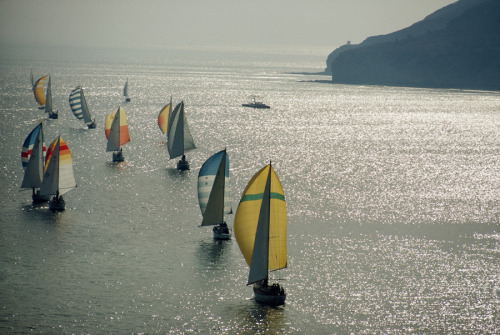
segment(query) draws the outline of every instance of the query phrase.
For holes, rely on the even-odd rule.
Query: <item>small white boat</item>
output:
[[[227,186],[229,178],[229,158],[225,149],[211,156],[202,166],[199,172],[198,179],[198,194],[199,204],[203,217],[201,226],[208,226],[213,225],[213,235],[215,240],[228,240],[232,237],[227,224],[224,220],[224,214],[231,214],[232,210],[229,197],[229,191]]]
[[[106,118],[105,123],[105,135],[108,140],[106,150],[108,152],[113,151],[113,161],[118,162],[123,162],[124,158],[121,146],[124,145],[130,141],[128,126],[126,118],[126,114],[124,108],[118,107],[117,111],[113,113],[109,113]]]
[[[272,166],[268,164],[255,174],[251,179],[244,190],[235,216],[234,225],[235,236],[239,247],[250,269],[247,285],[254,285],[253,289],[256,301],[260,303],[275,306],[284,304],[286,297],[285,291],[278,283],[268,284],[268,272],[287,267],[287,254],[286,237],[287,219],[285,197],[280,181]]]
[[[72,157],[69,148],[63,139],[60,136],[52,142],[47,151],[47,154],[45,162],[45,174],[40,189],[40,194],[43,196],[53,196],[49,203],[49,209],[57,211],[61,211],[65,210],[65,202],[62,196],[63,194],[76,187],[72,164]]]
[[[43,125],[41,121],[29,134],[24,141],[21,153],[21,160],[24,171],[24,175],[21,187],[23,189],[33,189],[32,197],[33,203],[42,203],[50,200],[50,196],[44,196],[40,195],[39,187],[41,186],[43,178],[45,155],[46,150],[43,132]]]
[[[271,107],[259,101],[257,101],[257,97],[255,96],[251,96],[252,99],[253,100],[248,103],[244,104],[241,105],[244,107],[248,107],[260,109],[268,109]]]
[[[181,157],[181,158],[177,163],[177,168],[180,170],[189,170],[189,162],[186,160],[185,153],[186,152],[195,148],[194,140],[189,129],[186,117],[184,111],[184,103],[180,102],[175,108],[171,114],[168,121],[167,142],[167,148],[171,159]]]
[[[84,121],[88,128],[88,129],[92,129],[96,128],[95,118],[93,121],[90,114],[89,108],[87,104],[83,89],[81,86],[78,86],[74,89],[73,89],[69,96],[69,103],[72,111],[76,118]]]

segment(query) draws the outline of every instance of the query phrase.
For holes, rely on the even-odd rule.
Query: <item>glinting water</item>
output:
[[[155,50],[13,49],[0,50],[0,191],[0,334],[127,334],[195,334],[494,334],[499,332],[500,288],[500,164],[500,94],[494,92],[337,85],[307,82],[319,78],[290,73],[322,69],[325,55],[205,50]],[[210,228],[200,227],[201,219],[196,190],[198,169],[210,155],[225,148],[229,154],[231,195],[234,211],[246,183],[257,170],[271,161],[281,180],[288,206],[288,269],[272,273],[273,279],[280,279],[288,294],[286,304],[276,309],[256,304],[251,287],[245,286],[249,270],[235,241],[214,242]],[[29,81],[30,68],[36,77],[51,74],[54,107],[59,110],[59,120],[44,120],[46,145],[60,134],[71,150],[77,188],[65,195],[67,210],[53,214],[46,206],[32,206],[30,191],[19,191],[23,175],[20,156],[23,140],[45,114],[36,107]],[[171,98],[175,104],[184,100],[186,115],[197,149],[186,154],[192,170],[180,173],[166,152],[165,139],[156,123],[157,113]],[[104,118],[119,105],[126,110],[131,142],[123,147],[126,162],[117,164],[105,149]],[[68,95],[75,86],[82,85],[98,129],[89,130],[69,112]],[[268,111],[240,107],[255,93],[272,107]],[[131,103],[125,103],[121,91],[128,76]],[[228,215],[227,222],[232,227],[234,215]]]

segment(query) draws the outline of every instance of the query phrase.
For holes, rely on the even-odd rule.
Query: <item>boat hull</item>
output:
[[[218,225],[213,228],[213,235],[215,240],[230,240],[231,238],[231,234],[228,229],[226,224],[224,228],[224,226]]]
[[[49,209],[55,211],[64,211],[65,209],[65,203],[64,199],[60,196],[59,198],[55,197],[52,198],[49,203]]]
[[[263,286],[255,284],[253,288],[256,301],[262,304],[273,306],[278,306],[284,304],[286,299],[286,294],[283,288],[278,284],[274,284],[270,286]]]
[[[263,104],[254,104],[250,103],[252,104],[242,104],[243,107],[249,107],[259,109],[270,109],[270,106]]]
[[[124,157],[122,151],[118,151],[120,152],[114,152],[113,155],[113,161],[116,162],[122,162],[124,161]]]
[[[50,201],[50,196],[44,196],[40,195],[40,191],[35,192],[37,193],[32,194],[32,199],[34,204],[37,204],[46,202]]]
[[[185,160],[179,160],[177,164],[177,169],[182,170],[188,170],[190,169],[189,162]]]
[[[90,129],[95,129],[96,128],[96,124],[97,123],[93,122],[89,124],[87,124],[89,130]]]

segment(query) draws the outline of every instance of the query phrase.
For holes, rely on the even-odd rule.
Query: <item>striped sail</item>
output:
[[[198,194],[199,204],[203,217],[202,226],[219,224],[224,221],[224,213],[228,214],[232,212],[230,201],[228,185],[229,177],[229,159],[225,149],[211,156],[202,166],[199,172],[198,179]]]
[[[51,87],[51,77],[49,76],[48,84],[47,87],[46,98],[45,111],[46,113],[50,113],[53,112],[52,96]]]
[[[21,188],[39,188],[42,182],[44,170],[44,162],[46,149],[43,132],[43,126],[40,122],[30,133],[24,141],[21,156],[22,165],[25,172],[22,183]]]
[[[92,123],[91,117],[87,103],[84,94],[82,86],[77,86],[71,93],[69,96],[69,102],[71,109],[73,113],[79,120],[83,119],[86,124]]]
[[[46,100],[45,96],[43,92],[43,88],[44,82],[47,76],[47,75],[40,78],[35,82],[34,93],[35,99],[40,106],[44,106],[46,102]]]
[[[163,134],[167,134],[168,128],[168,122],[171,111],[171,103],[169,103],[160,110],[158,117],[158,125]]]
[[[270,163],[264,167],[254,175],[247,185],[243,193],[235,216],[234,225],[235,236],[240,249],[250,269],[248,285],[267,278],[267,271],[280,269],[287,267],[287,254],[286,239],[287,219],[285,197],[280,181]]]
[[[182,156],[186,152],[195,148],[194,140],[190,132],[185,115],[184,110],[184,104],[182,101],[174,110],[170,117],[168,130],[167,134],[168,140],[167,147],[170,155],[170,159]]]
[[[54,195],[58,194],[61,195],[76,187],[73,170],[71,152],[65,142],[60,136],[52,142],[48,149],[45,164],[45,172],[42,184],[40,188],[40,195]]]
[[[118,151],[122,145],[126,144],[130,141],[129,132],[126,118],[126,114],[124,109],[119,106],[115,113],[109,113],[106,118],[105,125],[105,134],[108,140],[107,145],[106,151]]]

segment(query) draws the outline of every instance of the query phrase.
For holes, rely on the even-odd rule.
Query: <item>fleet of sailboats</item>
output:
[[[287,219],[285,196],[279,179],[271,163],[258,170],[250,180],[243,191],[234,220],[234,232],[239,247],[245,260],[250,267],[247,285],[253,285],[255,300],[260,303],[277,306],[284,304],[286,297],[285,289],[278,283],[269,284],[269,272],[287,267],[287,248],[286,241]],[[61,211],[65,209],[65,201],[61,195],[76,187],[73,170],[71,153],[65,141],[59,136],[46,149],[43,131],[43,125],[41,121],[29,134],[24,141],[21,154],[24,175],[21,189],[32,189],[33,203],[49,202],[49,209]],[[224,218],[225,214],[231,214],[232,210],[229,193],[229,159],[226,149],[212,155],[204,162],[199,171],[197,189],[200,208],[203,218],[200,226],[213,226],[213,237],[217,240],[231,240],[231,233]],[[158,125],[163,134],[167,135],[167,148],[170,159],[182,157],[176,165],[179,170],[189,169],[189,164],[185,158],[185,153],[195,148],[194,140],[188,126],[184,108],[184,102],[180,102],[173,110],[172,97],[169,103],[162,108],[158,115]],[[107,140],[106,152],[113,151],[113,161],[124,161],[122,148],[130,139],[125,110],[119,106],[116,111],[107,115],[105,122],[105,133]],[[47,75],[35,80],[31,69],[30,78],[36,101],[51,117],[56,118],[58,113],[53,108],[52,99],[51,78]],[[89,128],[96,128],[96,123],[91,118],[82,87],[78,85],[69,96],[70,107],[76,117],[83,120]],[[123,90],[126,101],[130,101],[128,94],[128,77]],[[48,76],[48,81],[46,95],[43,94],[43,85]]]
[[[286,240],[287,218],[285,196],[279,178],[270,163],[257,172],[251,179],[244,190],[234,220],[234,232],[239,247],[250,269],[247,285],[254,285],[253,289],[256,301],[264,304],[275,305],[281,305],[285,302],[286,294],[283,288],[277,282],[269,286],[269,271],[287,268],[287,251]]]
[[[96,127],[95,119],[92,120],[82,87],[78,86],[74,89],[73,89],[69,96],[69,103],[72,111],[76,118],[80,120],[84,119],[83,120],[89,129],[97,128]]]
[[[229,173],[229,158],[225,149],[208,158],[200,169],[198,177],[198,194],[199,204],[203,217],[201,226],[209,226],[214,225],[213,230],[214,239],[219,240],[226,240],[232,238],[226,222],[224,219],[224,214],[230,214],[232,211],[229,195],[228,187]]]
[[[184,103],[180,102],[175,108],[169,117],[167,135],[168,140],[167,143],[167,148],[171,159],[181,157],[177,164],[177,168],[180,170],[185,170],[189,169],[189,163],[185,158],[185,152],[196,148],[193,137],[190,132],[184,110]]]
[[[63,139],[59,135],[50,145],[47,151],[45,162],[45,171],[40,189],[40,194],[43,196],[53,196],[49,203],[49,209],[60,211],[65,210],[65,202],[62,195],[76,187],[73,170],[71,153],[69,148]]]
[[[121,146],[122,146],[130,141],[129,131],[126,119],[126,114],[124,108],[118,107],[117,111],[113,113],[109,113],[106,118],[105,123],[105,133],[107,140],[108,138],[106,152],[113,152],[113,161],[120,162],[124,161],[124,158]]]
[[[24,141],[21,153],[21,159],[24,172],[24,175],[21,187],[23,189],[32,189],[32,197],[33,203],[39,203],[49,201],[49,197],[45,197],[41,195],[39,189],[42,183],[44,171],[44,163],[46,150],[43,132],[43,124],[41,121],[29,134]]]

